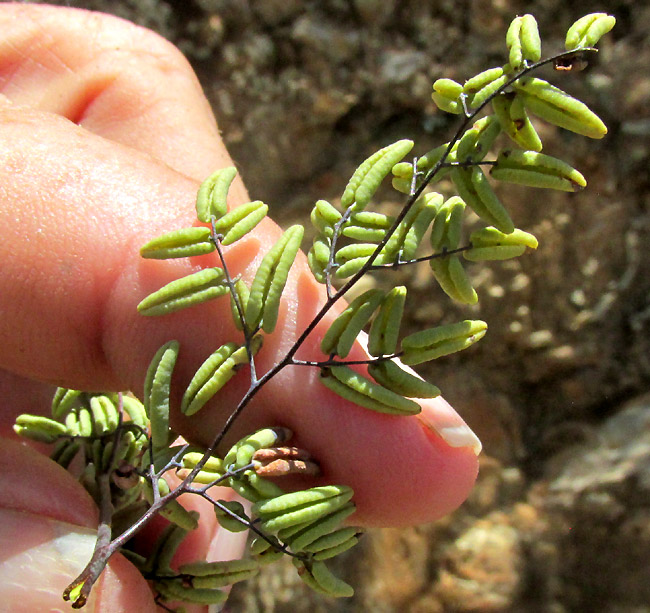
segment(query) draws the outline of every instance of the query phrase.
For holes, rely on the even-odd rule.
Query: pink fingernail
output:
[[[482,449],[482,444],[477,436],[446,401],[441,396],[428,402],[424,405],[423,410],[417,417],[426,428],[436,433],[451,447],[457,448],[462,447],[470,447],[477,457]]]

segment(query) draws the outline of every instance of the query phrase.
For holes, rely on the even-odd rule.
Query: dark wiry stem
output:
[[[327,300],[312,320],[305,328],[283,358],[259,379],[255,378],[253,361],[249,351],[249,359],[252,371],[251,385],[199,461],[182,483],[167,495],[158,497],[141,518],[122,534],[111,542],[106,542],[110,537],[110,517],[108,517],[108,534],[103,530],[92,559],[84,573],[65,591],[65,598],[69,599],[73,590],[82,584],[82,589],[73,606],[84,606],[80,604],[83,592],[84,602],[94,582],[112,554],[151,520],[168,501],[175,499],[183,493],[190,492],[211,500],[204,489],[192,489],[191,482],[212,455],[234,423],[249,403],[270,380],[287,366],[304,364],[312,366],[321,365],[319,361],[312,364],[294,359],[295,354],[336,302],[370,270],[397,268],[403,265],[443,257],[469,249],[471,245],[403,262],[374,266],[374,261],[415,203],[442,168],[453,166],[475,165],[475,162],[447,163],[451,150],[474,119],[494,98],[502,93],[517,80],[540,67],[581,53],[598,51],[593,47],[561,53],[541,61],[529,65],[519,71],[475,109],[470,113],[463,102],[465,117],[438,162],[431,168],[417,188],[414,178],[408,199],[391,226],[361,269],[356,273],[339,289],[334,292],[331,282],[331,272],[334,267],[334,249],[331,249],[326,275]],[[213,240],[218,250],[230,290],[233,295],[238,313],[244,325],[246,345],[249,349],[253,332],[245,326],[243,309],[234,290],[234,283],[228,272],[218,236],[213,224]],[[333,243],[337,240],[340,229],[352,213],[351,206],[335,227]],[[260,536],[270,540],[251,523],[249,527]],[[492,162],[481,162],[488,165]],[[110,490],[108,500],[110,506]]]
[[[118,402],[119,422],[114,434],[113,447],[107,467],[99,472],[96,479],[99,493],[99,522],[94,550],[90,560],[82,572],[65,590],[62,598],[67,601],[73,599],[72,608],[82,608],[86,603],[93,586],[103,571],[115,549],[111,541],[113,509],[111,494],[110,476],[120,442],[122,429],[123,411],[122,393],[118,394]]]

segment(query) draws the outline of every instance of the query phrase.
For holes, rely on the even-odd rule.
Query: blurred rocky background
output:
[[[546,55],[563,49],[565,29],[584,13],[604,10],[617,16],[617,27],[601,42],[599,55],[584,73],[554,76],[555,83],[587,102],[611,129],[605,140],[593,141],[540,124],[545,152],[563,157],[584,173],[590,185],[583,193],[569,194],[511,188],[504,196],[517,226],[534,233],[541,242],[538,252],[510,262],[471,269],[481,301],[476,308],[454,307],[430,281],[425,269],[392,274],[386,284],[409,283],[416,307],[410,316],[413,327],[449,322],[468,316],[489,321],[490,333],[478,346],[458,356],[440,360],[423,373],[439,386],[484,441],[481,475],[472,497],[457,513],[437,523],[406,530],[375,530],[337,565],[340,573],[358,589],[354,599],[329,602],[302,586],[290,564],[267,569],[257,581],[235,588],[227,610],[235,612],[507,613],[650,612],[650,202],[648,160],[650,145],[650,5],[630,0],[571,3],[560,0],[69,0],[58,4],[108,11],[152,28],[178,45],[192,62],[215,109],[226,142],[254,198],[268,201],[279,222],[306,221],[310,207],[319,196],[335,202],[355,166],[377,148],[402,137],[414,138],[418,155],[447,140],[458,118],[437,111],[430,100],[431,82],[444,75],[462,82],[479,71],[504,62],[504,33],[513,16],[531,11],[538,19]],[[399,207],[399,195],[389,189],[381,194],[384,208]]]

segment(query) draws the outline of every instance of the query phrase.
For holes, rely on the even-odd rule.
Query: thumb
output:
[[[0,504],[0,602],[11,603],[12,613],[30,613],[34,611],[72,611],[72,607],[61,600],[61,594],[70,581],[82,571],[92,554],[96,538],[97,508],[87,493],[67,471],[29,447],[10,440],[2,440],[0,444],[0,490],[3,494]],[[156,610],[150,590],[139,571],[117,553],[111,559],[90,597],[86,610],[91,611],[139,611],[152,613]]]
[[[216,265],[212,254],[187,261],[143,261],[138,254],[139,245],[164,232],[193,224],[197,184],[144,154],[92,134],[62,118],[36,111],[7,107],[0,112],[0,183],[5,191],[0,209],[0,253],[4,290],[0,296],[0,339],[4,346],[0,366],[19,374],[79,389],[141,389],[148,363],[159,346],[171,339],[179,340],[181,349],[176,376],[177,397],[203,360],[223,342],[241,339],[232,322],[227,298],[155,319],[138,316],[136,306],[143,297],[168,282],[194,271],[199,264]],[[476,438],[443,400],[428,402],[421,418],[400,418],[368,412],[334,395],[319,384],[315,370],[293,367],[285,369],[256,397],[232,433],[235,437],[262,425],[286,425],[297,433],[297,441],[317,455],[324,469],[324,479],[350,485],[355,488],[359,523],[396,525],[429,521],[455,508],[467,495],[477,473]],[[263,373],[283,356],[325,301],[302,255],[292,268],[275,333],[267,338],[257,361]],[[220,392],[219,401],[190,421],[176,416],[175,426],[192,439],[209,444],[250,383],[243,370]],[[259,261],[279,236],[279,228],[267,220],[226,252],[230,273],[250,279]],[[329,321],[324,320],[302,347],[302,359],[321,358],[320,339]]]
[[[198,81],[178,52],[150,32],[105,15],[37,5],[4,4],[0,14],[7,40],[0,52],[5,61],[0,76],[6,94],[16,103],[48,112],[43,114],[10,107],[0,114],[0,186],[0,262],[3,290],[0,294],[0,340],[3,344],[0,366],[31,378],[84,389],[131,389],[140,393],[148,361],[159,346],[173,338],[182,342],[174,386],[181,391],[205,357],[224,341],[237,340],[225,299],[152,321],[136,314],[135,307],[143,296],[203,264],[215,265],[210,256],[188,262],[142,262],[137,247],[156,235],[195,223],[192,211],[197,185],[185,177],[204,177],[210,170],[229,163]],[[285,425],[296,431],[296,441],[319,457],[326,481],[350,484],[355,489],[359,522],[396,525],[430,520],[456,507],[465,498],[475,478],[477,439],[453,410],[441,399],[426,402],[418,418],[399,418],[371,413],[340,399],[321,387],[313,370],[295,367],[281,371],[246,410],[233,437],[263,425]],[[324,295],[300,257],[293,269],[276,333],[268,339],[258,358],[260,372],[278,360],[323,303]],[[249,384],[243,371],[219,394],[219,405],[207,407],[190,421],[176,416],[175,427],[200,442],[210,442]],[[277,227],[266,221],[250,236],[236,244],[227,254],[231,272],[250,279],[258,262],[279,235]],[[319,357],[323,325],[306,341],[301,358]],[[246,196],[239,183],[232,204]],[[79,122],[83,130],[54,114]]]

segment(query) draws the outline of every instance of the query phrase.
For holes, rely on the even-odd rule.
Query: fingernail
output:
[[[442,397],[438,397],[427,403],[422,412],[416,416],[425,427],[439,435],[452,448],[470,447],[477,457],[482,449],[482,444],[477,436],[446,401]]]
[[[429,401],[421,401],[423,409],[421,413],[416,416],[426,428],[436,433],[451,447],[457,448],[470,447],[477,457],[482,451],[482,444],[477,436],[462,419],[454,409],[441,396]],[[357,338],[359,343],[366,353],[367,357],[370,357],[367,349],[368,345],[368,334],[362,331]],[[403,369],[415,375],[419,376],[413,369],[402,364],[399,359],[395,359]]]

